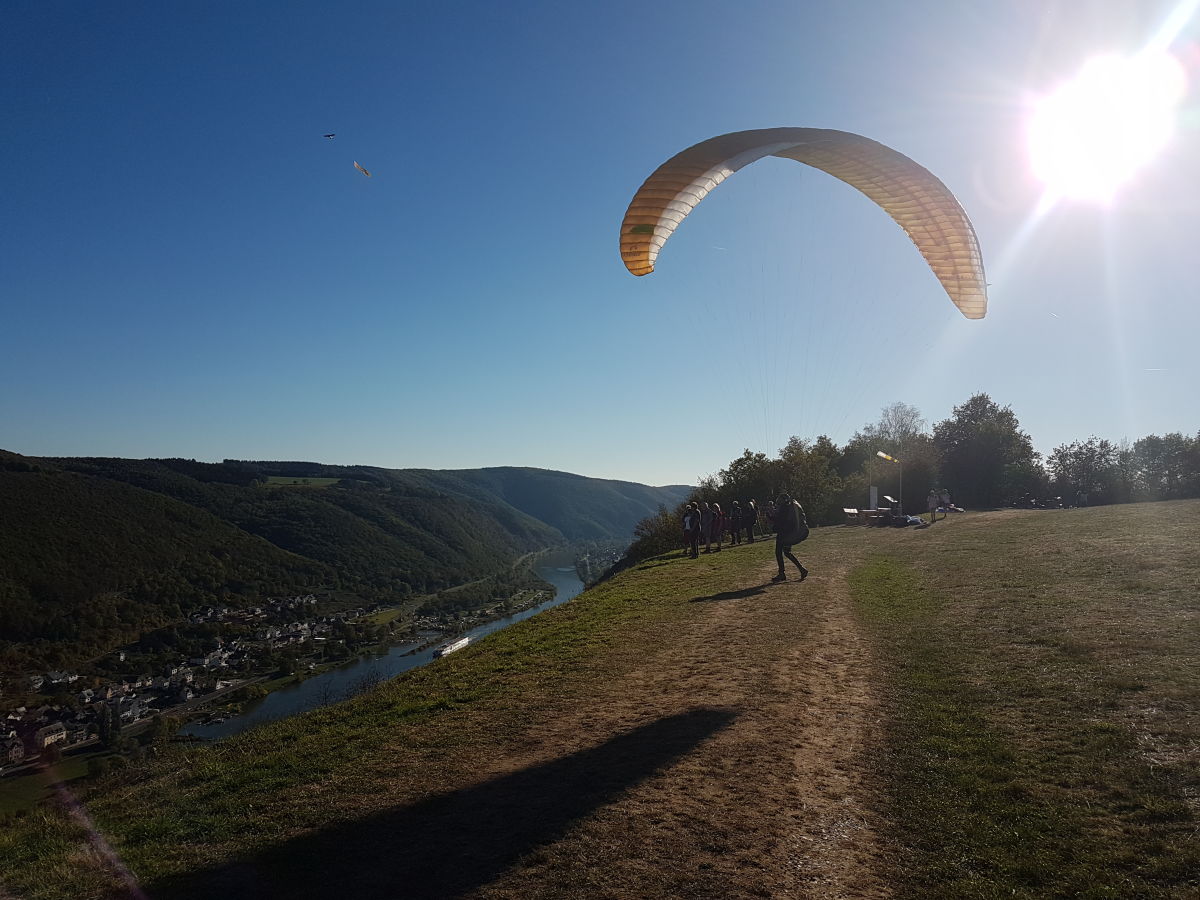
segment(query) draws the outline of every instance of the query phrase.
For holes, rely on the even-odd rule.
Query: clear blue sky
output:
[[[692,483],[750,447],[774,453],[791,434],[845,440],[893,400],[915,404],[932,423],[980,389],[1013,408],[1040,450],[1094,434],[1112,439],[1199,428],[1197,260],[1200,225],[1200,120],[1185,107],[1178,135],[1107,208],[1064,201],[1020,238],[1042,191],[1032,174],[1023,136],[1030,98],[1073,74],[1091,54],[1140,49],[1175,6],[1164,2],[543,3],[8,2],[0,8],[3,211],[0,221],[0,447],[32,455],[292,459],[399,467],[537,466],[652,483]],[[951,186],[976,224],[992,284],[989,317],[968,322],[956,312],[902,231],[859,193],[819,172],[779,159],[752,165],[720,187],[678,231],[648,278],[630,277],[617,255],[618,225],[633,192],[658,163],[692,143],[726,131],[782,125],[828,127],[863,133],[917,159]],[[1193,78],[1184,107],[1197,106],[1195,20],[1172,45]]]

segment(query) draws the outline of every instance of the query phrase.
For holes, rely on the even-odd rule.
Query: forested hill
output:
[[[497,467],[493,468],[462,470],[409,470],[448,490],[485,498],[498,498],[519,510],[556,528],[569,540],[592,540],[630,537],[638,521],[655,513],[661,504],[671,508],[684,501],[693,488],[683,486],[652,487],[636,483],[596,479],[563,472],[529,468]]]
[[[235,606],[295,590],[341,590],[371,601],[397,600],[495,573],[524,553],[578,539],[629,538],[635,523],[662,503],[672,507],[686,496],[688,487],[655,488],[541,470],[516,468],[448,471],[403,470],[297,462],[226,462],[213,464],[177,459],[33,458],[0,451],[0,659],[10,667],[33,660],[62,664],[106,650],[216,601]]]

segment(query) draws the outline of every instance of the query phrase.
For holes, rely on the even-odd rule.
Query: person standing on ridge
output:
[[[754,543],[754,529],[757,519],[757,508],[754,500],[750,499],[743,510],[742,521],[746,532],[747,542]]]
[[[696,504],[689,502],[684,516],[685,550],[685,555],[689,555],[693,558],[698,558],[698,544],[700,533],[700,512]]]
[[[730,517],[731,529],[731,544],[741,544],[742,515],[742,511],[738,501],[734,500],[731,505]]]
[[[927,496],[927,506],[929,514],[930,525],[937,521],[937,511],[940,504],[940,499],[936,491],[931,489]],[[945,512],[942,516],[945,517]]]
[[[711,548],[712,533],[714,514],[709,502],[701,502],[700,507],[701,538],[705,544],[705,548],[704,553],[711,553]]]
[[[725,515],[718,503],[714,502],[711,505],[713,511],[712,538],[716,546],[716,551],[721,552],[723,541],[726,524]]]
[[[809,532],[804,511],[801,505],[787,494],[783,492],[776,503],[776,544],[775,553],[778,566],[778,573],[771,581],[780,582],[787,580],[784,565],[784,556],[795,564],[799,570],[801,583],[807,578],[809,572],[791,552],[792,546],[807,539]]]

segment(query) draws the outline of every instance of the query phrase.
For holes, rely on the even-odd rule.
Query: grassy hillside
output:
[[[35,665],[65,665],[137,638],[142,632],[178,619],[188,609],[231,593],[248,598],[306,589],[333,580],[331,568],[289,552],[187,503],[121,483],[39,466],[37,470],[0,470],[4,527],[0,527],[0,665],[16,671]]]
[[[624,538],[653,503],[675,501],[681,489],[661,489],[529,469],[440,472],[282,462],[198,463],[189,459],[135,460],[103,458],[31,459],[0,451],[0,505],[5,521],[0,533],[0,669],[67,666],[136,638],[143,631],[175,620],[193,608],[217,602],[238,605],[297,588],[350,592],[370,601],[395,601],[502,572],[518,557],[577,536]]]
[[[1199,893],[1200,689],[1195,676],[1200,633],[1200,502],[1065,511],[1020,511],[958,516],[924,529],[821,528],[798,550],[814,574],[804,583],[771,584],[772,546],[758,542],[694,560],[652,559],[561,606],[353,700],[250,732],[214,747],[181,750],[88,787],[82,796],[96,830],[50,809],[0,829],[0,869],[5,887],[24,898],[117,896],[133,878],[155,898],[359,895],[460,896],[621,896],[876,895],[884,890],[900,897],[1191,897]]]

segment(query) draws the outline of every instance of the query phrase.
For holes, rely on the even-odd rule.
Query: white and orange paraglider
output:
[[[980,249],[972,223],[954,195],[936,176],[903,154],[858,134],[826,129],[788,127],[737,132],[715,137],[690,147],[663,163],[645,182],[632,199],[621,226],[620,245],[622,259],[630,272],[640,276],[653,272],[659,251],[682,221],[709,192],[740,168],[768,156],[787,158],[818,168],[858,189],[888,213],[909,235],[957,308],[969,319],[984,318],[987,308],[986,282]]]

